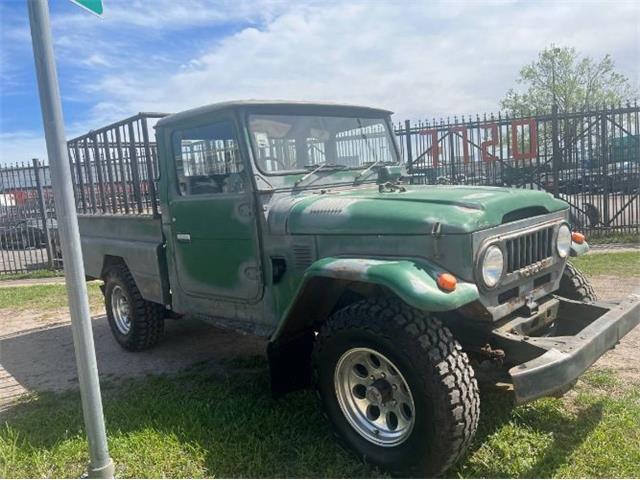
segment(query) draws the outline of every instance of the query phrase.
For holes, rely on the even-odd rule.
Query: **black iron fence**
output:
[[[558,112],[554,110],[549,114],[513,118],[503,114],[416,122],[407,121],[398,125],[396,131],[413,183],[501,186],[544,190],[568,202],[573,224],[588,234],[638,233],[640,229],[640,108],[635,104],[615,108],[597,109],[578,112]]]
[[[570,203],[572,224],[589,234],[640,233],[640,109],[637,105],[577,112],[566,112],[515,118],[500,114],[432,121],[405,122],[397,126],[396,132],[412,183],[501,186],[545,190]],[[157,154],[151,126],[162,114],[140,114],[69,141],[68,146],[77,208],[80,213],[158,214],[157,196]],[[17,273],[43,268],[60,268],[61,258],[48,167],[35,160],[31,163],[0,167],[0,273]]]

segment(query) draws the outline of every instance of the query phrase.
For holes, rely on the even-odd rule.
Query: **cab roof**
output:
[[[231,110],[248,110],[265,113],[277,111],[278,114],[291,114],[314,113],[319,115],[334,114],[338,113],[343,114],[370,116],[386,116],[394,113],[384,109],[362,106],[325,102],[314,102],[271,100],[237,100],[210,104],[169,115],[158,121],[155,127],[164,127],[199,117]]]

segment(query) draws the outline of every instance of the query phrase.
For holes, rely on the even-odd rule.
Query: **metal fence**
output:
[[[589,234],[640,233],[640,109],[637,105],[577,112],[566,112],[515,118],[500,114],[416,122],[405,121],[397,126],[396,133],[413,183],[503,186],[544,190],[570,203],[572,224]],[[78,213],[158,214],[157,189],[158,168],[156,147],[150,127],[162,114],[146,112],[69,141],[68,147]],[[43,268],[61,268],[61,257],[48,167],[35,160],[30,164],[18,164],[0,167],[0,273],[17,273]]]
[[[49,169],[36,160],[29,164],[17,164],[0,168],[0,273],[19,273],[41,269],[54,269],[61,268],[61,257],[52,191],[50,186]]]
[[[555,109],[549,114],[513,118],[503,114],[435,120],[412,123],[408,121],[398,125],[396,131],[413,183],[502,186],[545,190],[569,203],[572,223],[590,235],[605,235],[615,233],[638,233],[640,229],[640,108],[635,104],[611,108],[559,113]]]
[[[157,153],[153,133],[149,131],[152,123],[166,115],[159,113],[142,113],[73,139],[67,143],[77,209],[78,213],[129,214],[158,214],[159,206],[157,191],[158,168]]]

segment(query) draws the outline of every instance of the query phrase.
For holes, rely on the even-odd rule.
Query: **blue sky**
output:
[[[632,1],[588,2],[527,1],[463,2],[303,1],[105,0],[105,18],[94,17],[65,0],[50,0],[51,12],[67,133],[70,137],[140,111],[176,111],[216,101],[244,98],[326,100],[377,105],[396,111],[396,120],[497,111],[503,93],[513,85],[520,67],[536,58],[538,50],[552,43],[577,47],[582,53],[598,58],[610,52],[620,69],[638,89],[640,82],[640,7]],[[0,164],[45,156],[25,0],[0,0]]]

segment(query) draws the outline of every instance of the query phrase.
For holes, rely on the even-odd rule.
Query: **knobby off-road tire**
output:
[[[593,287],[585,275],[570,263],[567,263],[560,281],[560,285],[558,290],[556,293],[560,296],[573,300],[591,302],[597,301],[597,297]]]
[[[339,441],[352,450],[366,462],[377,465],[397,475],[431,477],[441,474],[463,454],[474,436],[478,424],[480,403],[477,383],[467,357],[448,329],[436,317],[414,309],[395,299],[376,299],[362,301],[348,306],[334,314],[320,329],[314,346],[313,359],[316,390],[322,409],[329,420]],[[393,384],[405,382],[413,402],[413,424],[402,442],[394,445],[381,445],[373,442],[352,426],[353,420],[348,420],[340,401],[339,387],[336,380],[342,360],[352,352],[372,350],[382,361],[394,366],[388,379]],[[377,376],[375,365],[368,363],[367,383],[371,384],[371,375]],[[379,430],[373,429],[369,435],[379,435]],[[354,392],[362,386],[355,385]],[[367,387],[367,401],[370,387]]]
[[[112,332],[118,343],[125,349],[131,351],[140,351],[154,346],[161,339],[164,329],[164,310],[163,306],[143,299],[129,270],[124,265],[110,269],[105,276],[105,304],[108,321]]]

